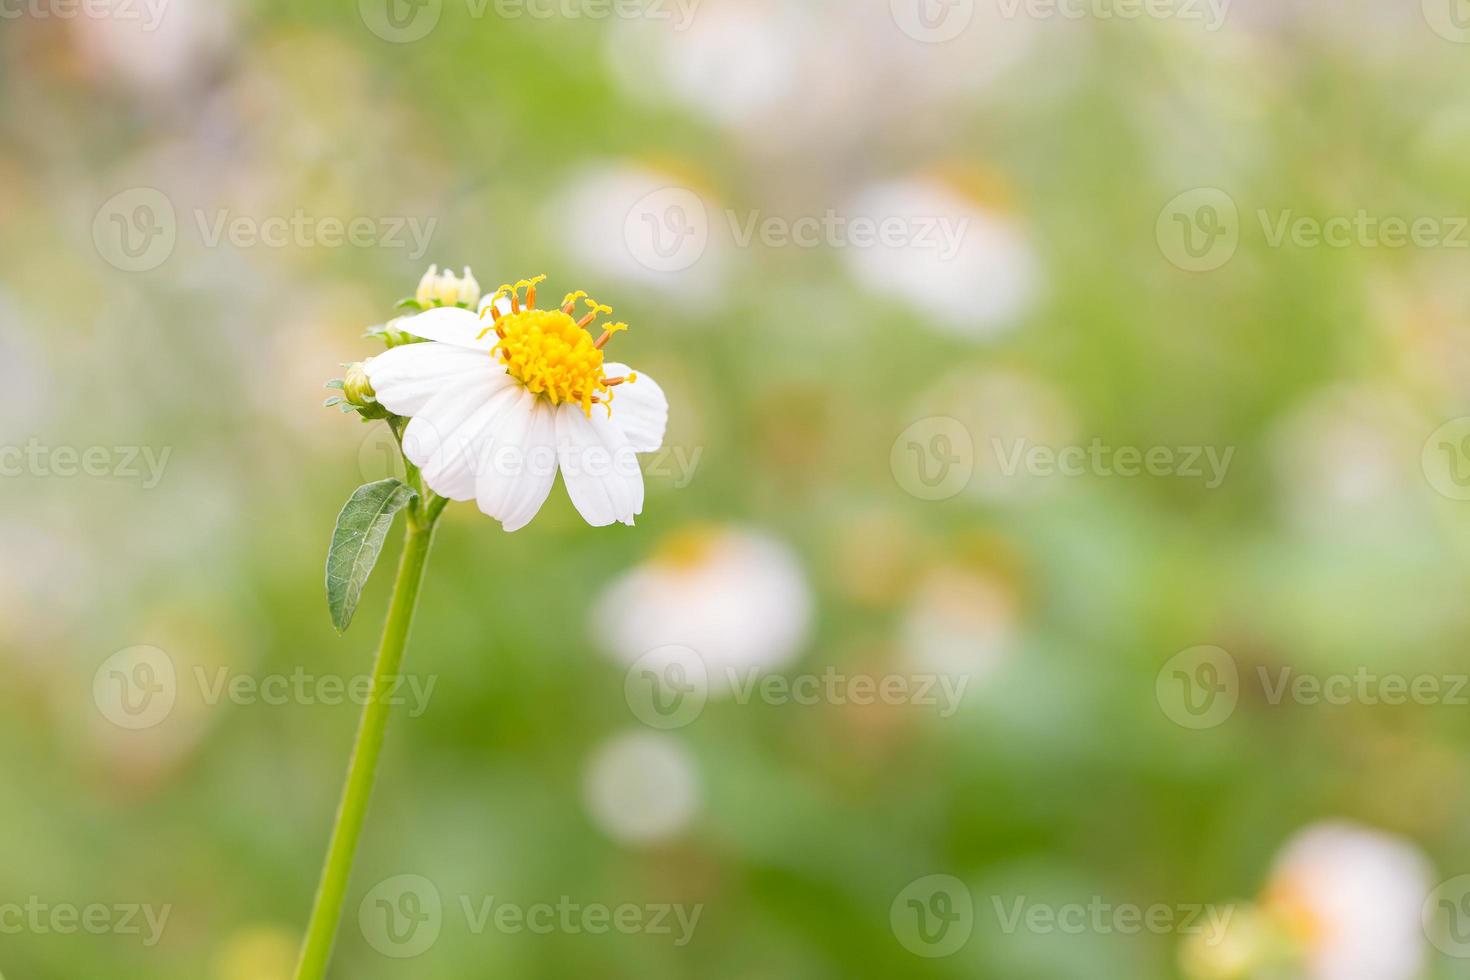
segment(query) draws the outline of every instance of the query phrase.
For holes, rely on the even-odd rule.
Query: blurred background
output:
[[[1305,978],[1387,980],[1470,976],[1470,612],[1470,227],[1470,7],[1457,0],[310,0],[17,0],[0,5],[0,739],[0,973],[6,978],[288,979],[327,841],[399,544],[396,528],[350,632],[332,631],[321,580],[333,519],[355,487],[395,472],[388,430],[322,406],[325,382],[382,346],[364,338],[433,265],[472,269],[485,288],[546,272],[548,293],[586,289],[632,324],[616,354],[660,381],[673,407],[665,450],[645,458],[649,500],[636,528],[587,528],[558,488],[536,522],[512,536],[467,505],[452,505],[439,533],[337,946],[335,978]]]

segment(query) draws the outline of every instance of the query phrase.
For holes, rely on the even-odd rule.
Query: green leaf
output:
[[[333,623],[339,633],[345,632],[354,615],[364,586],[378,559],[387,533],[396,514],[414,500],[416,493],[400,480],[390,478],[360,487],[353,494],[340,513],[333,534],[326,565],[327,597]]]
[[[399,300],[395,307],[399,309],[407,309],[422,310],[423,306],[414,298],[410,297]]]

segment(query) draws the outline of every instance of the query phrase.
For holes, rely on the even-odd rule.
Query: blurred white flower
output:
[[[916,415],[956,418],[970,435],[974,469],[968,489],[978,497],[998,501],[1035,502],[1044,493],[1059,491],[1065,482],[1032,473],[1023,465],[1011,466],[1013,460],[1037,446],[1056,448],[1077,442],[1079,437],[1076,416],[1063,391],[1049,380],[1031,373],[1007,369],[959,370],[946,375],[922,395],[912,410]]]
[[[700,790],[696,764],[687,749],[672,735],[650,732],[636,732],[616,736],[603,743],[593,754],[584,777],[584,795],[591,819],[606,835],[625,843],[642,844],[673,836],[684,829],[700,807]]]
[[[1287,513],[1299,526],[1335,534],[1349,526],[1367,530],[1398,525],[1411,505],[1410,489],[1418,476],[1421,436],[1416,432],[1413,411],[1401,395],[1380,388],[1342,385],[1323,389],[1289,412],[1272,428],[1270,444],[1278,482]]]
[[[614,77],[632,96],[649,101],[673,99],[723,124],[739,123],[788,100],[795,89],[804,54],[809,17],[791,5],[761,0],[706,0],[686,22],[674,19],[634,18],[623,21],[608,35],[607,58]]]
[[[1015,649],[1020,604],[1014,587],[999,576],[946,564],[927,572],[909,603],[901,626],[901,641],[905,657],[915,671],[980,681],[1000,668]]]
[[[106,5],[108,13],[78,17],[72,22],[79,33],[79,44],[95,62],[141,91],[188,94],[190,81],[198,77],[228,46],[235,30],[234,3],[222,0],[88,0]]]
[[[1426,939],[1421,924],[1421,909],[1432,887],[1432,869],[1422,852],[1409,841],[1347,823],[1330,822],[1313,825],[1289,840],[1278,856],[1262,901],[1263,908],[1286,927],[1302,949],[1311,980],[1414,980],[1424,965]]]
[[[780,541],[754,530],[697,528],[683,531],[670,540],[660,554],[613,581],[595,602],[592,618],[594,636],[622,663],[630,665],[652,651],[667,647],[691,649],[703,662],[711,695],[728,694],[730,683],[748,672],[778,668],[796,656],[807,637],[812,617],[812,597],[806,578],[793,552]]]
[[[879,184],[866,189],[848,209],[849,213],[909,230],[901,237],[880,236],[871,247],[845,249],[851,274],[862,286],[909,304],[934,319],[934,327],[959,337],[986,338],[1013,327],[1030,308],[1038,292],[1040,273],[1037,259],[1021,225],[1003,213],[988,208],[945,182],[926,177]]]
[[[808,6],[763,0],[704,0],[685,22],[673,17],[627,19],[607,34],[606,56],[613,77],[629,95],[649,104],[676,104],[733,133],[744,151],[761,156],[798,148],[805,156],[841,158],[879,133],[923,131],[926,139],[943,140],[952,132],[952,101],[995,90],[1010,99],[1031,97],[1037,80],[1005,88],[995,84],[1033,52],[1040,22],[1033,17],[1009,15],[997,0],[952,8],[967,24],[957,37],[936,45],[910,35],[898,24],[903,7],[921,8],[917,0],[844,0],[839,6]],[[1041,78],[1045,82],[1067,74],[1068,59],[1058,59]]]
[[[732,243],[725,222],[695,176],[628,163],[599,165],[582,171],[567,184],[550,205],[549,226],[558,230],[560,247],[589,276],[614,280],[634,287],[652,287],[668,297],[696,307],[711,307],[725,289]]]
[[[603,345],[627,324],[609,323],[596,341],[586,328],[611,309],[587,299],[590,312],[579,321],[570,315],[585,293],[568,294],[559,308],[544,310],[535,307],[538,278],[501,288],[484,307],[485,317],[459,307],[436,307],[403,323],[403,329],[430,342],[397,346],[363,364],[380,403],[391,412],[412,419],[402,434],[403,453],[421,470],[425,483],[439,495],[456,501],[475,499],[480,509],[512,532],[528,524],[546,501],[558,470],[576,509],[591,525],[632,524],[644,505],[644,485],[636,454],[658,450],[663,440],[669,406],[659,386],[620,363],[604,362]]]
[[[1298,56],[1307,45],[1337,47],[1353,55],[1377,61],[1388,60],[1416,50],[1417,41],[1427,37],[1425,18],[1439,0],[1385,4],[1379,0],[1339,0],[1327,9],[1312,0],[1232,0],[1225,23],[1229,27],[1276,39]],[[1451,3],[1445,2],[1442,6],[1451,10]]]

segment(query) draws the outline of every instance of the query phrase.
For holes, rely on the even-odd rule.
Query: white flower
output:
[[[727,289],[734,243],[720,217],[724,212],[704,189],[699,175],[630,163],[608,162],[592,164],[576,173],[546,206],[546,218],[571,264],[598,278],[657,291],[670,299],[695,309],[712,309]]]
[[[659,449],[667,421],[667,401],[658,385],[622,364],[604,361],[603,346],[627,324],[611,323],[596,341],[586,328],[611,309],[587,299],[591,312],[578,321],[571,315],[583,293],[568,294],[560,308],[542,310],[535,307],[537,278],[501,288],[482,305],[482,315],[459,307],[434,308],[403,323],[405,330],[428,341],[393,348],[364,364],[379,402],[389,411],[411,419],[403,434],[403,450],[433,492],[455,501],[475,500],[482,511],[513,532],[530,522],[547,497],[559,469],[576,510],[593,526],[633,522],[644,503],[644,484],[635,454]]]
[[[812,615],[812,597],[800,564],[786,545],[762,533],[743,530],[697,528],[683,531],[669,541],[662,553],[608,585],[593,611],[594,635],[623,663],[630,666],[646,655],[665,649],[692,651],[698,657],[710,695],[718,697],[745,679],[745,672],[778,668],[797,654],[806,638]]]
[[[1424,958],[1425,937],[1421,927],[1421,908],[1431,888],[1431,868],[1418,848],[1404,840],[1346,823],[1323,823],[1308,828],[1288,842],[1278,858],[1262,903],[1267,913],[1280,920],[1303,948],[1310,980],[1407,980],[1419,976]]]
[[[894,238],[885,233],[873,247],[846,249],[846,257],[853,277],[866,287],[910,303],[932,318],[936,327],[959,337],[987,338],[1012,327],[1028,312],[1038,294],[1041,277],[1038,260],[1022,228],[1003,213],[982,205],[942,181],[925,178],[876,185],[863,192],[849,210],[853,215],[882,216],[886,225],[904,229]]]
[[[431,265],[421,279],[416,291],[415,299],[421,307],[443,306],[448,307],[458,306],[475,307],[481,297],[481,289],[468,266],[464,267],[463,277],[457,277],[449,269],[439,274],[437,265]]]
[[[646,843],[675,835],[684,829],[700,807],[700,788],[695,762],[683,744],[665,733],[635,732],[612,737],[597,749],[584,775],[584,796],[593,821],[612,838],[628,843]]]
[[[1016,648],[1019,611],[1014,587],[997,575],[979,573],[957,566],[940,566],[926,575],[906,610],[900,632],[905,657],[918,671],[956,678],[985,679],[1000,669]]]

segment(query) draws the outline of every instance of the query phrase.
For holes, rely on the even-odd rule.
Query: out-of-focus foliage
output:
[[[442,521],[341,933],[334,976],[356,978],[1144,978],[1206,969],[1186,929],[1016,925],[1015,909],[1188,907],[1250,901],[1298,925],[1320,895],[1272,863],[1303,826],[1343,820],[1386,834],[1403,880],[1437,886],[1470,871],[1467,533],[1470,259],[1470,54],[1450,10],[1427,4],[1237,0],[1215,24],[1205,3],[1165,4],[1174,16],[1102,17],[1109,4],[726,0],[658,4],[168,0],[96,8],[36,0],[0,21],[0,509],[0,968],[9,979],[280,980],[288,975],[324,850],[398,546],[395,531],[346,636],[334,633],[321,590],[332,520],[357,486],[395,475],[387,428],[322,407],[324,382],[383,346],[363,330],[391,319],[428,265],[471,266],[485,288],[545,271],[549,290],[586,289],[632,324],[614,354],[658,379],[673,405],[666,451],[647,458],[648,502],[636,528],[588,529],[558,489],[533,525],[511,536],[463,503]],[[691,932],[566,926],[513,928],[494,908],[699,908]],[[974,911],[957,948],[940,957],[902,921],[930,875],[951,875]],[[1412,929],[1420,895],[1406,886],[1405,952],[1359,980],[1465,976],[1452,939]],[[640,684],[698,646],[713,686],[670,722]],[[426,885],[440,903],[434,939],[409,959],[381,913],[422,911]],[[170,910],[156,942],[119,924],[123,906]],[[68,928],[51,911],[97,905],[99,929]],[[892,697],[859,697],[859,677],[908,685]],[[1393,704],[1386,677],[1422,685]]]

